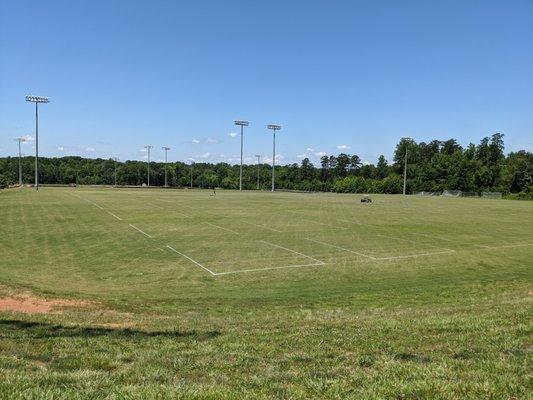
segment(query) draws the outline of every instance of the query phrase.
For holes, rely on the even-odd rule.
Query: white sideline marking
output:
[[[282,231],[272,228],[266,226],[253,223],[246,221],[241,221],[243,222],[247,224],[248,224],[265,229],[276,232],[281,233],[282,233]]]
[[[255,272],[269,270],[274,270],[292,268],[297,268],[315,266],[322,266],[326,264],[323,262],[319,262],[317,263],[313,263],[297,265],[292,265],[276,267],[270,267],[254,269],[240,270],[224,272],[216,273],[213,275],[223,275],[234,274],[250,272]]]
[[[302,256],[312,260],[318,263],[325,264],[323,261],[318,260],[314,258],[304,254],[282,246],[278,245],[262,240],[260,241],[262,242],[272,246],[280,248],[285,250]]]
[[[132,224],[130,224],[128,225],[144,235],[148,237],[153,239],[153,237],[140,229]]]
[[[231,232],[235,234],[239,234],[239,232],[237,232],[228,228],[226,228],[213,224],[209,222],[205,222],[205,221],[202,223],[210,225],[219,229],[220,229]]]
[[[329,243],[323,242],[316,240],[308,238],[305,239],[316,243],[317,243],[335,248],[352,253],[365,257],[375,260],[378,258],[369,255],[358,252],[348,249],[335,245]]]
[[[520,243],[518,244],[504,245],[500,246],[496,246],[478,245],[479,246],[487,249],[491,249],[510,248],[515,247],[532,246],[533,244],[533,243]]]
[[[210,273],[211,275],[215,276],[218,274],[216,273],[215,273],[198,262],[186,255],[178,251],[172,247],[168,245],[166,247],[170,249],[172,251],[186,258],[198,266]]]

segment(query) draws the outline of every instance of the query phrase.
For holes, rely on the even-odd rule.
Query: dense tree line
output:
[[[407,158],[407,192],[457,190],[470,192],[499,191],[506,193],[521,193],[525,198],[533,193],[533,154],[525,151],[513,152],[505,156],[503,135],[498,133],[481,140],[478,145],[470,144],[464,148],[453,139],[445,141],[434,140],[428,143],[403,139],[397,144],[391,164],[381,155],[376,164],[363,164],[357,155],[342,154],[321,157],[319,165],[314,166],[307,157],[299,164],[276,166],[276,187],[282,189],[313,191],[331,191],[345,193],[402,193],[404,164]],[[39,158],[39,181],[45,184],[114,184],[116,168],[117,185],[141,185],[147,182],[147,163],[139,161],[118,162],[101,159],[89,159],[71,156],[59,158]],[[175,187],[219,187],[237,190],[239,183],[239,166],[225,163],[196,163],[191,166],[180,162],[166,164],[169,185]],[[258,173],[261,190],[270,188],[271,167],[267,164],[243,166],[244,189],[256,189]],[[13,185],[18,182],[18,157],[0,158],[0,184]],[[151,162],[151,185],[163,187],[165,166],[161,163]],[[34,157],[23,157],[23,182],[33,183]]]

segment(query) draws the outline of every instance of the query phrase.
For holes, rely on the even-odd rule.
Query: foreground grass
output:
[[[0,398],[236,398],[493,399],[530,398],[532,247],[482,248],[473,245],[524,243],[531,239],[531,206],[527,203],[449,199],[402,199],[380,196],[375,208],[354,209],[352,196],[303,197],[299,195],[246,195],[246,201],[229,192],[225,202],[203,204],[203,193],[164,193],[165,198],[180,201],[182,213],[187,206],[241,218],[252,217],[251,221],[263,225],[258,215],[268,215],[280,205],[304,212],[303,216],[268,217],[271,225],[284,233],[246,231],[283,245],[328,262],[325,268],[270,271],[214,277],[162,251],[152,251],[153,242],[103,215],[101,210],[60,191],[50,190],[38,194],[13,192],[0,196],[0,208],[11,211],[0,215],[1,225],[9,236],[0,238],[4,257],[0,266],[0,297],[27,291],[47,296],[89,299],[95,304],[52,314],[28,315],[0,312]],[[212,265],[227,268],[226,260],[243,257],[232,236],[213,237],[207,230],[179,239],[163,236],[183,222],[192,229],[207,217],[200,213],[163,222],[175,205],[159,203],[164,209],[139,211],[156,197],[141,191],[137,196],[96,192],[76,192],[110,209],[125,218],[165,240],[191,249],[210,240],[228,242],[228,253],[218,248],[205,259],[221,261]],[[367,260],[308,245],[300,239],[304,235],[346,246],[345,232],[319,225],[302,229],[301,221],[318,216],[324,225],[337,215],[357,217],[359,223],[348,231],[377,254],[398,255],[413,251],[410,241],[403,247],[393,246],[381,236],[365,236],[366,231],[412,240],[410,233],[435,234],[457,253],[422,258],[398,259],[390,263]],[[229,218],[210,221],[233,230],[237,225]],[[440,242],[421,239],[420,245],[445,246]],[[19,240],[26,244],[19,252],[10,247]],[[247,268],[236,261],[231,268]]]

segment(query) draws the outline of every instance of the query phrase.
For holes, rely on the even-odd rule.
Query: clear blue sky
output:
[[[153,159],[162,159],[161,145],[172,146],[169,159],[237,162],[239,144],[232,121],[239,117],[252,121],[245,133],[245,155],[271,154],[271,138],[264,125],[273,122],[284,126],[277,140],[282,163],[293,162],[307,154],[315,162],[321,151],[330,154],[342,151],[359,154],[364,161],[374,162],[381,152],[389,158],[399,137],[410,136],[419,141],[455,137],[463,146],[498,131],[505,133],[507,151],[533,148],[533,0],[368,1],[252,1],[84,1],[0,0],[0,156],[16,154],[15,136],[34,135],[34,108],[23,100],[26,94],[50,96],[52,102],[41,107],[40,141],[41,155],[54,156],[73,154],[91,157],[119,157],[123,159],[143,159],[142,145],[154,144]],[[25,154],[33,153],[32,143],[24,146]]]

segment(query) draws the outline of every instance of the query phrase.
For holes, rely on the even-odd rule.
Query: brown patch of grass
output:
[[[90,303],[86,301],[77,300],[57,299],[51,300],[29,296],[29,295],[18,297],[4,297],[0,298],[0,311],[27,313],[61,313],[61,308],[87,307]]]

